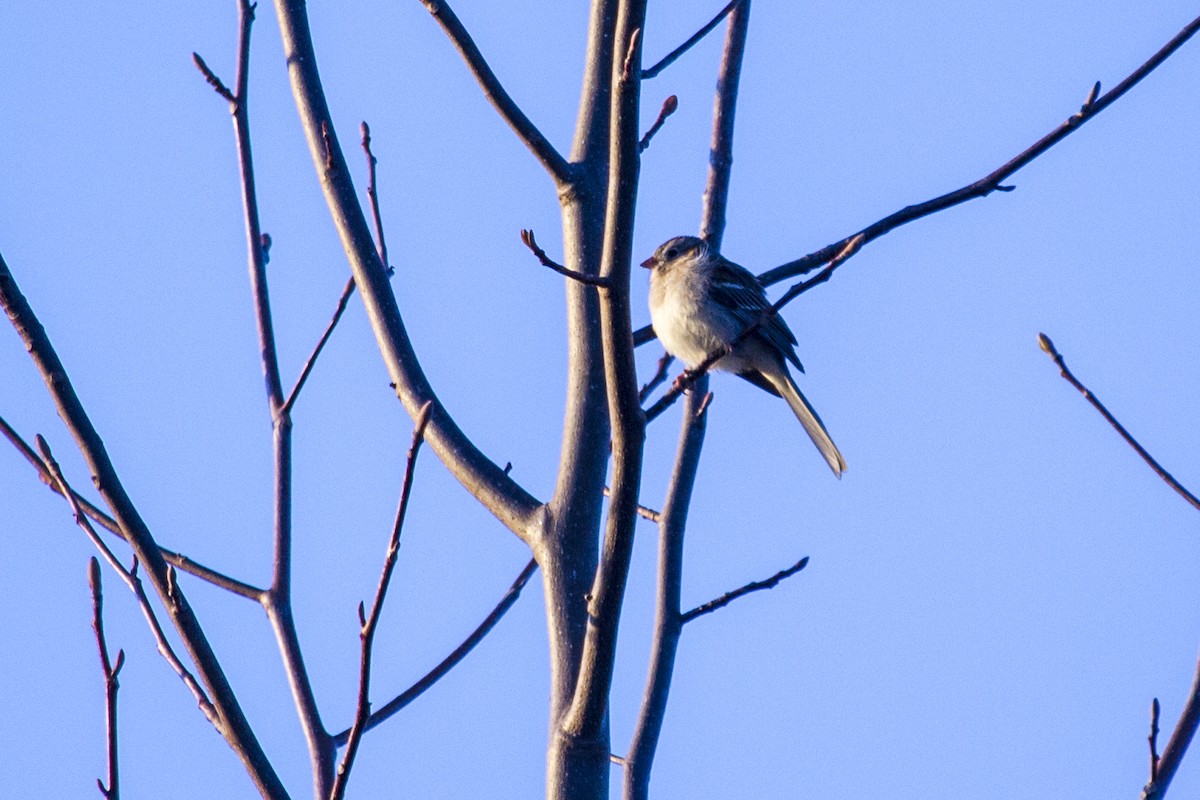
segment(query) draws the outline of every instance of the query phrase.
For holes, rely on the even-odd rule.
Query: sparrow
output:
[[[649,308],[654,331],[667,351],[693,369],[709,356],[729,346],[771,307],[763,288],[754,274],[725,258],[701,238],[680,235],[664,242],[642,266],[650,270]],[[787,365],[788,361],[801,372],[805,371],[794,350],[797,340],[781,316],[774,314],[711,368],[733,373],[772,394],[784,398],[838,479],[846,468],[845,461],[819,417],[794,382]]]

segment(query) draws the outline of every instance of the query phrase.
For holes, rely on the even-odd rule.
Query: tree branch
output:
[[[417,417],[407,458],[398,507],[379,582],[369,615],[364,616],[363,604],[359,604],[361,650],[359,690],[354,721],[349,733],[345,752],[329,796],[331,800],[339,800],[343,798],[351,769],[368,720],[370,707],[369,692],[373,641],[386,595],[398,556],[401,534],[411,493],[417,458],[433,402],[427,402]]]
[[[532,546],[540,535],[540,503],[480,451],[458,427],[436,397],[411,346],[384,267],[380,261],[336,135],[322,88],[304,0],[275,0],[294,97],[321,185],[341,239],[385,364],[408,413],[413,417],[428,400],[435,401],[425,439],[460,483],[512,531]]]
[[[514,604],[537,568],[537,560],[531,559],[519,574],[497,605],[472,633],[451,653],[417,682],[370,715],[363,726],[363,732],[368,731],[390,718],[412,702],[453,669],[487,635]],[[332,740],[336,747],[348,744],[352,729],[347,729],[333,735]]]
[[[676,95],[670,95],[664,101],[657,118],[641,139],[639,143],[639,153],[644,152],[650,145],[652,139],[663,126],[667,118],[673,114],[678,108],[678,100]]]
[[[239,163],[250,280],[269,411],[273,428],[274,520],[273,576],[270,588],[260,596],[279,648],[309,751],[316,795],[327,795],[333,769],[333,749],[322,721],[300,647],[291,607],[292,516],[292,426],[289,400],[284,398],[276,347],[266,270],[266,249],[271,239],[261,229],[253,164],[248,104],[248,82],[251,32],[255,16],[255,5],[246,0],[238,0],[239,24],[236,89],[232,100],[233,122]]]
[[[487,99],[547,171],[558,186],[563,187],[573,180],[572,168],[524,113],[504,88],[478,49],[473,40],[446,0],[421,0],[423,5],[443,29],[482,88]]]
[[[610,285],[609,281],[605,278],[572,270],[553,261],[537,243],[533,230],[523,229],[520,232],[521,240],[525,245],[535,256],[542,265],[564,276],[590,286],[600,287]]]
[[[259,602],[264,590],[202,565],[179,553],[159,547],[163,560],[179,569],[235,594]],[[53,492],[61,495],[61,491],[47,467],[40,457],[16,432],[4,419],[0,416],[0,431],[18,451],[38,472],[40,480]],[[76,492],[74,499],[84,514],[105,529],[124,540],[124,535],[116,521]]]
[[[805,274],[829,262],[857,237],[862,237],[861,244],[865,245],[901,226],[976,198],[985,197],[993,191],[1011,191],[1013,187],[1003,185],[1003,181],[1057,144],[1118,99],[1165,61],[1200,29],[1200,16],[1190,23],[1148,60],[1111,90],[1097,99],[1093,99],[1097,92],[1095,85],[1081,109],[1048,134],[1012,159],[980,180],[954,191],[921,203],[908,206],[840,240],[802,257],[766,271],[758,276],[763,286],[769,286],[795,276]],[[651,326],[647,325],[634,332],[635,347],[656,339]]]
[[[1103,96],[1093,99],[1098,90],[1093,86],[1086,103],[1074,114],[1049,133],[1006,163],[978,181],[941,196],[919,204],[909,206],[871,225],[859,232],[794,261],[781,265],[759,276],[764,285],[770,285],[810,271],[830,260],[855,236],[863,236],[866,244],[905,224],[976,198],[985,197],[994,190],[1009,191],[1012,187],[1002,186],[1004,181],[1074,132],[1118,99],[1165,61],[1200,29],[1200,16],[1190,23],[1148,60]]]
[[[93,556],[89,559],[88,580],[93,602],[93,624],[105,685],[107,760],[107,785],[97,778],[98,788],[106,800],[120,800],[119,777],[117,711],[117,697],[119,686],[118,676],[124,664],[125,656],[123,649],[119,650],[114,664],[110,659],[104,633],[102,608],[103,602],[100,569],[97,559]]]
[[[158,650],[193,695],[206,718],[222,733],[224,728],[219,712],[191,673],[178,657],[167,639],[137,574],[137,558],[131,569],[126,569],[98,535],[73,498],[75,496],[53,456],[46,441],[38,434],[35,440],[59,489],[59,493],[67,500],[77,524],[81,528],[108,563],[132,591],[155,639]],[[177,595],[173,574],[168,571],[168,584],[172,590],[168,599],[173,601]]]
[[[1038,340],[1040,348],[1054,361],[1059,368],[1063,378],[1081,393],[1104,418],[1138,454],[1164,482],[1196,509],[1200,511],[1200,500],[1188,490],[1160,465],[1106,408],[1093,393],[1076,378],[1066,365],[1062,355],[1058,352],[1050,339],[1043,333],[1039,333]]]
[[[651,771],[663,727],[683,621],[680,611],[684,547],[687,519],[705,437],[708,407],[711,401],[707,377],[702,375],[685,405],[674,468],[659,521],[659,546],[656,611],[650,666],[637,723],[624,766],[624,791],[626,800],[645,800],[649,795]],[[732,164],[733,130],[741,66],[744,57],[751,1],[745,0],[732,12],[727,29],[715,94],[709,166],[703,199],[700,232],[718,250],[723,237]],[[664,380],[671,357],[660,358],[658,372],[639,396],[640,403],[661,374]]]
[[[639,166],[640,39],[645,17],[645,0],[624,0],[618,7],[613,63],[609,153],[609,174],[601,273],[611,284],[600,289],[600,316],[613,455],[612,492],[599,563],[588,604],[590,622],[585,636],[574,696],[557,733],[570,741],[582,776],[608,769],[607,710],[622,601],[628,573],[637,513],[645,423],[637,399],[638,390],[632,340],[629,282]]]
[[[74,390],[63,366],[38,319],[19,289],[5,261],[0,255],[0,302],[42,376],[62,418],[70,431],[92,474],[97,486],[169,614],[207,690],[220,721],[220,731],[245,765],[259,792],[266,798],[278,800],[288,795],[244,716],[233,691],[196,617],[163,558],[153,537],[125,490],[99,436]],[[73,503],[74,495],[68,491],[63,496]]]
[[[721,11],[687,40],[650,68],[642,70],[642,80],[648,80],[654,78],[692,47],[701,40],[719,24],[725,18],[741,0],[731,0]]]
[[[682,615],[682,622],[686,624],[701,616],[711,613],[748,594],[762,590],[771,589],[787,578],[797,573],[806,567],[810,558],[806,556],[790,567],[780,571],[765,580],[751,582],[739,588],[726,593],[687,612]]]

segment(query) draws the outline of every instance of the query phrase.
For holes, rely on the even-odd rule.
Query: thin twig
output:
[[[649,795],[650,776],[663,727],[683,623],[680,611],[685,536],[689,511],[705,437],[708,407],[712,398],[707,377],[699,376],[695,391],[686,401],[673,470],[660,517],[654,636],[644,694],[635,729],[624,765],[625,800],[645,800]],[[745,51],[751,5],[747,0],[738,5],[730,4],[725,11],[733,10],[728,25],[718,74],[713,113],[710,156],[702,204],[700,232],[713,248],[720,248],[726,220],[728,192],[731,181],[734,122],[741,69]],[[665,355],[655,376],[644,389],[646,393],[665,377],[670,361]]]
[[[224,732],[225,726],[218,712],[200,685],[178,657],[166,637],[137,574],[137,557],[132,569],[125,568],[99,536],[75,500],[75,495],[60,468],[44,438],[39,434],[35,438],[38,449],[59,488],[59,493],[67,500],[76,522],[108,563],[132,591],[150,627],[160,653],[192,693],[205,717],[220,731]]]
[[[486,456],[456,423],[449,411],[439,401],[414,349],[386,273],[382,267],[368,221],[341,148],[323,87],[306,4],[297,0],[280,0],[276,5],[285,60],[296,104],[321,186],[361,296],[387,372],[407,413],[414,417],[425,402],[432,399],[435,403],[425,440],[461,484],[519,538],[536,548],[542,529],[542,503]]]
[[[1142,800],[1162,800],[1200,724],[1200,662],[1198,662],[1192,685],[1183,711],[1157,765],[1156,776],[1143,788]]]
[[[651,67],[642,71],[642,79],[646,80],[654,78],[714,29],[732,10],[741,0],[731,0],[721,11],[688,39]]]
[[[516,601],[537,568],[537,560],[531,558],[508,589],[497,605],[471,634],[453,651],[436,666],[411,686],[370,715],[363,727],[365,733],[393,716],[429,689],[454,668],[490,632]],[[339,747],[347,744],[351,731],[347,729],[333,735],[331,739],[334,745]]]
[[[1183,486],[1154,459],[1142,446],[1107,409],[1091,391],[1078,380],[1066,365],[1062,355],[1058,352],[1050,339],[1043,333],[1039,333],[1038,340],[1040,348],[1049,355],[1059,368],[1062,377],[1078,390],[1152,469],[1155,473],[1192,506],[1200,511],[1200,500]]]
[[[759,275],[760,282],[767,286],[810,272],[828,263],[855,238],[862,235],[863,246],[908,223],[947,209],[970,200],[987,196],[993,191],[1011,191],[1012,187],[1003,185],[1004,181],[1057,144],[1118,99],[1165,61],[1200,29],[1200,18],[1198,16],[1149,59],[1111,90],[1092,102],[1084,104],[1079,111],[1018,155],[980,180],[933,199],[906,207],[840,240],[802,257],[769,270]],[[634,332],[635,347],[653,340],[656,335],[648,324]]]
[[[297,380],[290,392],[283,406],[283,410],[290,413],[316,362],[345,311],[356,284],[352,275],[344,286],[330,321],[305,363]]]
[[[677,377],[671,388],[645,412],[648,422],[658,417],[684,393],[691,388],[699,377],[705,374],[722,358],[731,353],[770,319],[781,311],[783,307],[801,294],[814,286],[827,281],[839,266],[859,251],[863,242],[861,234],[850,240],[822,272],[809,280],[800,282],[791,287],[776,302],[766,309],[731,342],[727,346],[711,353],[698,366],[686,370]]]
[[[665,123],[666,119],[678,109],[678,100],[676,95],[670,95],[664,101],[656,120],[643,136],[639,143],[639,152],[644,152],[649,146],[652,139]]]
[[[103,602],[100,570],[98,560],[94,556],[89,559],[88,580],[93,602],[93,629],[95,633],[105,684],[107,758],[107,787],[102,779],[97,779],[98,788],[106,800],[119,800],[118,738],[117,697],[119,686],[118,676],[124,664],[125,658],[124,649],[119,650],[114,664],[110,659],[103,627]]]
[[[264,590],[236,579],[198,563],[183,555],[165,548],[160,548],[163,559],[181,570],[237,595],[256,601],[260,600]],[[40,457],[4,419],[0,416],[0,431],[37,472],[41,481],[53,492],[61,495],[61,489]],[[108,531],[124,540],[124,536],[117,521],[77,493],[74,498],[84,514]]]
[[[980,180],[949,193],[922,203],[909,206],[871,225],[859,232],[803,257],[770,270],[759,277],[766,286],[812,270],[827,262],[855,235],[863,235],[865,244],[907,223],[973,199],[984,197],[996,190],[1006,191],[1012,188],[1003,186],[1004,181],[1074,132],[1118,99],[1165,61],[1200,29],[1200,18],[1198,16],[1149,59],[1107,93],[1084,106],[1052,131],[1003,165]]]
[[[117,521],[136,558],[145,566],[148,579],[167,608],[172,622],[211,697],[211,706],[220,722],[218,729],[245,766],[258,792],[270,800],[283,800],[288,794],[251,727],[198,619],[180,588],[168,586],[168,573],[175,569],[165,562],[152,533],[125,489],[100,437],[72,384],[67,371],[35,313],[20,290],[8,266],[0,253],[0,303],[40,374],[61,418],[72,435],[101,495]],[[64,489],[64,497],[73,504],[74,493]]]
[[[660,512],[646,506],[639,504],[637,510],[638,515],[647,520],[656,523],[660,522],[661,518]],[[608,497],[611,495],[611,489],[606,485],[603,490],[604,497]]]
[[[390,274],[392,270],[387,257],[387,248],[384,233],[378,197],[377,180],[377,159],[372,152],[370,131],[367,121],[362,121],[360,128],[362,139],[362,146],[368,163],[368,183],[367,192],[376,234],[377,247],[382,265]]]
[[[1159,731],[1160,704],[1158,698],[1153,698],[1151,706],[1151,713],[1150,728],[1148,738],[1150,761],[1150,782],[1153,783],[1157,781],[1158,775],[1159,757],[1157,751],[1157,739]]]
[[[369,714],[369,691],[373,642],[383,605],[397,559],[401,534],[412,489],[417,458],[429,420],[432,404],[429,400],[422,408],[417,417],[407,458],[398,507],[381,574],[369,615],[364,615],[363,604],[359,604],[358,610],[361,628],[360,680],[355,719],[348,736],[346,750],[338,769],[330,795],[330,800],[342,800]]]
[[[192,56],[195,65],[202,74],[206,80],[220,96],[232,105],[236,106],[237,101],[233,93],[209,67],[202,57],[197,53],[193,52]]]
[[[487,99],[559,185],[568,184],[572,179],[572,168],[522,110],[507,92],[446,0],[420,0],[442,28],[465,61],[468,67],[482,88]]]
[[[589,275],[572,270],[553,261],[537,243],[533,231],[528,229],[522,229],[520,233],[521,239],[525,245],[535,256],[542,265],[560,274],[587,285],[599,287],[609,286],[611,282],[607,278]]]
[[[726,593],[683,614],[681,619],[684,624],[706,614],[714,612],[741,597],[754,592],[773,588],[782,581],[804,569],[810,560],[807,556],[788,568],[780,571],[765,580],[751,582],[739,588]]]
[[[639,402],[644,403],[651,393],[660,385],[664,383],[669,373],[669,368],[675,357],[665,351],[658,361],[655,374],[643,385],[639,391]]]
[[[238,63],[233,122],[240,173],[249,274],[268,409],[272,425],[273,475],[273,568],[270,588],[261,596],[261,601],[275,636],[307,745],[317,794],[325,794],[332,774],[334,752],[320,716],[311,681],[306,669],[292,611],[291,577],[292,541],[293,442],[290,409],[284,396],[271,308],[264,244],[269,243],[262,231],[254,172],[248,99],[251,40],[256,6],[248,0],[238,0],[239,26],[237,49]]]

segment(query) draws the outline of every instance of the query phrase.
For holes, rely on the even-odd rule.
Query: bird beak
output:
[[[648,269],[653,269],[658,266],[658,262],[656,258],[652,256],[646,260],[641,263],[641,266]]]

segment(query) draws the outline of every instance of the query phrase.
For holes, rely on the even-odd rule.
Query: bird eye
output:
[[[665,257],[669,260],[673,260],[680,254],[677,248],[672,247],[665,252]]]

